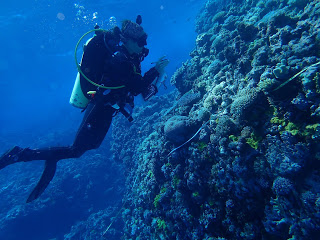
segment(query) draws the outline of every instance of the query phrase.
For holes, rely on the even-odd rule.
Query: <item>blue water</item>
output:
[[[148,43],[150,54],[144,63],[143,69],[150,69],[150,63],[156,60],[161,56],[167,55],[171,62],[167,70],[169,77],[174,71],[188,56],[194,45],[196,35],[194,21],[196,15],[203,1],[185,1],[181,0],[173,1],[93,1],[60,1],[13,1],[9,3],[3,3],[0,12],[0,23],[2,47],[0,65],[2,97],[1,108],[4,114],[1,118],[1,135],[5,135],[9,132],[19,132],[24,131],[34,132],[38,130],[43,133],[48,128],[66,127],[65,121],[73,116],[77,111],[68,105],[68,101],[76,72],[73,55],[75,45],[80,37],[87,31],[92,29],[96,22],[100,25],[114,15],[119,23],[126,18],[134,20],[137,14],[141,14],[143,18],[143,26],[149,36]]]
[[[13,145],[19,145],[23,147],[62,146],[71,143],[82,117],[80,111],[68,104],[76,73],[76,67],[74,59],[74,48],[79,38],[86,32],[92,29],[96,23],[104,27],[111,16],[115,16],[119,26],[124,19],[134,20],[137,14],[142,15],[143,21],[142,25],[148,34],[148,46],[150,53],[143,63],[142,70],[146,70],[161,56],[166,55],[170,62],[167,68],[168,80],[181,63],[189,58],[189,52],[193,49],[196,36],[194,22],[204,0],[118,0],[108,1],[33,0],[2,1],[0,11],[0,29],[1,41],[0,64],[1,111],[0,124],[0,152],[2,153]],[[63,235],[69,232],[71,226],[84,219],[92,212],[116,204],[121,195],[121,191],[107,201],[104,201],[106,193],[101,193],[97,190],[100,186],[91,186],[90,190],[74,189],[78,181],[92,180],[101,185],[114,187],[112,181],[112,173],[107,178],[103,176],[105,168],[94,168],[92,163],[82,177],[75,177],[84,166],[92,153],[88,153],[76,164],[67,160],[62,166],[67,167],[71,175],[63,175],[63,168],[59,167],[53,183],[49,187],[43,197],[49,199],[38,204],[26,205],[24,201],[40,175],[42,170],[42,163],[37,162],[17,164],[6,168],[0,171],[0,220],[5,223],[0,233],[0,239],[48,239],[52,238],[63,239]],[[107,140],[98,154],[110,155]],[[114,174],[122,174],[119,165]],[[56,194],[59,198],[50,195],[47,191]],[[55,190],[53,186],[60,186]],[[4,222],[7,217],[10,221]]]

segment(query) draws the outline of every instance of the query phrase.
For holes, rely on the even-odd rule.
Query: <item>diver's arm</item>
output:
[[[134,68],[131,63],[125,62],[124,62],[119,66],[118,67],[119,75],[123,75],[121,78],[125,80],[123,84],[127,87],[130,92],[136,96],[146,91],[151,84],[159,75],[159,74],[155,68],[153,67],[143,75],[142,77],[140,68]]]
[[[158,92],[158,89],[156,85],[154,84],[153,83],[156,78],[159,78],[160,73],[159,73],[155,67],[154,67],[145,73],[142,79],[142,81],[144,84],[144,86],[141,92],[141,96],[142,95],[144,100],[146,101],[148,100]]]
[[[153,67],[145,73],[142,79],[143,82],[145,86],[143,87],[146,87],[150,85],[158,76],[159,78],[160,73],[157,71],[155,67]]]
[[[157,88],[155,84],[152,84],[156,78],[162,77],[164,73],[165,75],[165,67],[168,65],[169,61],[165,56],[163,56],[156,62],[154,67],[153,67],[148,71],[147,71],[143,77],[143,81],[145,85],[143,93],[144,92],[146,91],[146,87],[148,89],[150,89],[151,85],[153,85],[157,93]]]

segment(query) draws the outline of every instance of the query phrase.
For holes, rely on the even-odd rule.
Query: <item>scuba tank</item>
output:
[[[109,30],[99,29],[99,25],[94,27],[96,28],[84,34],[79,40],[76,46],[75,51],[75,59],[78,71],[78,73],[74,85],[69,102],[73,106],[78,108],[85,109],[89,102],[92,96],[94,96],[96,88],[109,89],[117,89],[124,88],[124,85],[120,86],[113,87],[105,86],[99,84],[91,80],[83,73],[79,64],[77,60],[77,50],[80,43],[82,39],[90,33],[94,32],[97,34],[88,40],[84,46],[84,50],[86,47],[93,38],[98,35],[103,37],[102,43],[111,56],[113,53],[112,46],[109,45],[111,41],[113,43],[110,45],[117,45],[119,41],[118,39],[114,37],[115,34],[118,35],[120,34],[120,29],[116,27],[111,31]],[[82,57],[81,63],[82,65],[83,55]]]
[[[77,73],[76,79],[74,85],[69,102],[72,106],[83,109],[88,105],[89,101],[89,100],[85,95],[81,87],[80,80],[80,73]]]
[[[74,85],[69,102],[72,106],[83,109],[87,106],[90,100],[87,95],[87,92],[83,90],[81,86],[80,75],[80,70],[77,74]],[[84,48],[86,47],[89,42],[92,38],[90,38],[86,43],[84,46]]]

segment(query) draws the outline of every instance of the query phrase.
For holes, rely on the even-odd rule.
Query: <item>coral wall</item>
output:
[[[320,155],[319,151],[320,127],[320,65],[320,1],[278,0],[257,1],[253,0],[244,1],[238,0],[228,1],[208,0],[198,17],[196,24],[197,36],[195,49],[190,53],[191,59],[182,64],[170,80],[178,90],[166,96],[155,97],[144,106],[135,109],[134,121],[131,125],[122,117],[114,122],[113,131],[114,141],[112,145],[115,159],[126,164],[127,192],[122,217],[125,223],[124,239],[315,239],[320,233]],[[178,147],[191,138],[188,144]]]

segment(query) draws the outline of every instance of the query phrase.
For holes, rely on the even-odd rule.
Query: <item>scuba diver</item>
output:
[[[71,105],[84,109],[85,113],[72,146],[60,147],[51,147],[39,149],[22,148],[17,146],[6,152],[0,159],[0,169],[17,162],[26,162],[36,160],[45,160],[45,166],[41,178],[29,196],[26,202],[30,202],[38,198],[44,191],[54,176],[56,169],[57,162],[62,159],[73,158],[78,158],[89,150],[96,149],[100,146],[108,131],[113,117],[119,113],[123,114],[129,121],[133,120],[131,115],[134,104],[134,97],[141,94],[145,101],[157,93],[157,81],[164,72],[164,68],[168,65],[169,61],[163,57],[148,71],[142,77],[141,70],[141,63],[148,54],[149,50],[145,47],[147,44],[147,35],[141,26],[142,19],[139,14],[135,22],[128,20],[123,21],[121,29],[117,26],[107,31],[100,29],[97,25],[94,37],[88,40],[84,47],[81,63],[78,67],[79,70],[70,100]]]

